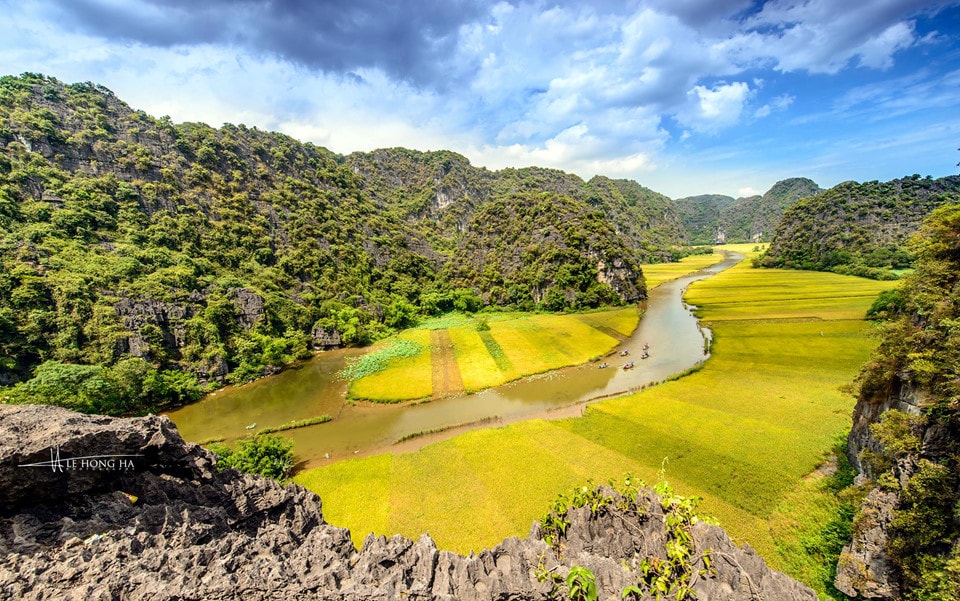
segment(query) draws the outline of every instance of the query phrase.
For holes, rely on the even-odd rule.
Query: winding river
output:
[[[472,394],[461,394],[427,402],[391,405],[345,402],[346,384],[335,376],[348,360],[363,353],[364,349],[347,349],[325,352],[293,369],[243,386],[223,388],[186,407],[168,413],[186,440],[197,441],[220,437],[228,441],[246,437],[253,422],[258,429],[325,414],[333,415],[334,421],[282,432],[293,440],[297,469],[315,467],[347,458],[388,451],[405,452],[466,430],[537,418],[555,418],[581,414],[583,407],[591,401],[633,391],[689,369],[705,359],[705,338],[711,334],[699,327],[690,307],[682,301],[683,292],[690,283],[714,274],[739,262],[743,256],[730,253],[724,260],[708,268],[661,285],[651,291],[645,313],[634,333],[605,359],[611,366],[603,370],[595,363],[555,370]],[[637,368],[628,371],[620,368],[627,360],[633,359]],[[649,344],[650,357],[641,361],[642,344]],[[398,443],[399,439],[427,431],[435,432]],[[632,355],[622,359],[617,353],[626,348]]]

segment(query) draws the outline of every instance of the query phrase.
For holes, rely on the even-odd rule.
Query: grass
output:
[[[440,548],[464,552],[492,546],[507,536],[523,536],[557,494],[587,481],[604,482],[628,472],[653,483],[665,461],[667,477],[678,493],[703,497],[703,512],[714,515],[738,542],[749,542],[774,567],[808,579],[803,562],[794,560],[800,534],[817,525],[822,513],[802,510],[824,494],[804,479],[828,455],[835,439],[849,428],[853,398],[842,390],[853,378],[872,348],[871,325],[861,319],[875,295],[892,284],[832,274],[756,269],[744,264],[689,287],[689,298],[712,325],[715,337],[714,355],[697,373],[637,393],[592,404],[582,417],[549,422],[532,421],[469,433],[428,446],[415,453],[350,460],[298,474],[296,481],[320,493],[329,522],[350,528],[358,545],[367,532],[413,536],[429,531]],[[508,357],[550,329],[550,320],[499,331],[489,324]],[[472,338],[454,328],[450,336],[468,352],[485,348],[474,331]],[[559,345],[557,355],[573,352],[574,345]],[[491,358],[482,370],[497,369]]]
[[[272,433],[294,429],[330,422],[333,418],[328,414],[324,414],[316,417],[291,421],[275,427],[269,427],[263,428],[257,433],[258,435]]]

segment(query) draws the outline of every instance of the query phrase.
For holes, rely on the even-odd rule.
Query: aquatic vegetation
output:
[[[271,433],[293,429],[330,422],[334,418],[326,413],[317,417],[291,421],[275,427],[269,427],[259,430],[258,435]]]
[[[407,330],[390,341],[381,349],[374,351],[376,358],[371,360],[372,366],[367,372],[351,381],[348,392],[349,398],[393,402],[426,397],[432,393],[432,378],[430,332],[426,330]],[[361,364],[368,355],[364,355],[356,364]]]
[[[395,359],[415,356],[424,348],[411,339],[398,337],[376,347],[369,353],[363,355],[344,369],[341,373],[346,379],[355,380],[369,376],[386,369],[390,362]]]

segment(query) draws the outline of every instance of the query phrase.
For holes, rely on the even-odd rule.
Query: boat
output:
[[[608,363],[604,362],[597,366],[600,368],[598,369],[603,369],[607,367],[608,367]]]
[[[256,422],[253,423],[245,427],[245,429],[250,430],[254,429],[256,426],[257,425]]]
[[[633,361],[631,361],[625,364],[624,363],[623,369],[626,370],[632,369],[636,366],[635,365]]]

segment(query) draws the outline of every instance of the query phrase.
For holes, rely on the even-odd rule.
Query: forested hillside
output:
[[[786,210],[800,199],[818,194],[821,190],[815,182],[806,178],[790,178],[776,183],[765,194],[735,199],[720,195],[703,195],[676,200],[676,205],[682,217],[684,229],[688,237],[687,242],[691,244],[740,243],[747,242],[770,242],[776,226]]]
[[[790,178],[776,183],[764,195],[741,198],[720,212],[720,228],[728,242],[771,242],[776,227],[786,210],[802,198],[814,196],[821,192],[820,186],[808,178]]]
[[[934,211],[908,249],[917,256],[916,271],[905,278],[900,288],[880,296],[871,313],[885,318],[882,341],[860,377],[860,390],[848,446],[851,461],[867,479],[863,485],[847,493],[847,497],[863,500],[853,524],[853,540],[841,553],[837,584],[846,594],[870,598],[943,601],[960,599],[960,531],[956,525],[960,503],[960,310],[960,206],[952,205]]]
[[[449,151],[421,152],[395,147],[367,153],[354,153],[346,157],[346,164],[362,178],[364,189],[382,207],[394,211],[415,227],[441,252],[449,250],[460,234],[466,231],[476,212],[489,201],[527,193],[550,193],[574,199],[578,207],[577,213],[585,213],[584,205],[600,212],[626,244],[645,261],[669,260],[671,248],[682,243],[685,236],[680,218],[672,200],[631,180],[615,180],[598,175],[587,182],[575,175],[552,169],[533,167],[518,169],[509,168],[494,172],[472,166],[465,157]]]
[[[717,243],[720,226],[720,219],[722,212],[737,200],[729,196],[712,194],[697,196],[682,198],[675,201],[689,243],[700,245]]]
[[[960,175],[935,179],[915,176],[884,182],[844,182],[818,195],[806,198],[787,210],[776,230],[773,242],[760,264],[771,266],[821,270],[879,278],[896,277],[889,271],[909,267],[912,259],[904,244],[909,236],[918,230],[923,219],[940,206],[960,202]]]
[[[669,246],[680,241],[679,222],[668,199],[631,182],[596,178],[589,183],[559,171],[535,168],[494,172],[472,167],[464,157],[450,152],[425,153],[396,149],[343,156],[281,134],[228,124],[216,129],[200,123],[176,124],[132,109],[104,87],[88,83],[66,85],[40,74],[0,79],[0,384],[30,381],[4,393],[12,400],[44,399],[83,410],[112,413],[142,409],[195,398],[206,382],[242,382],[273,371],[320,346],[367,343],[426,314],[453,308],[474,309],[488,303],[527,308],[566,309],[633,301],[644,297],[640,260],[670,257]]]

